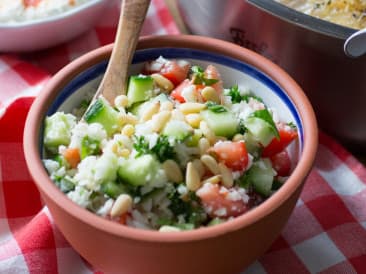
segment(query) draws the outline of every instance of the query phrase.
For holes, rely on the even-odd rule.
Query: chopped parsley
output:
[[[209,110],[215,113],[221,113],[229,111],[222,105],[218,104],[217,104],[213,102],[210,101],[206,103],[206,105],[208,109]]]
[[[134,148],[137,152],[135,158],[137,158],[145,154],[151,154],[155,155],[160,162],[163,162],[168,159],[175,159],[176,155],[176,153],[173,146],[170,145],[169,141],[167,136],[159,136],[157,142],[151,149],[149,143],[145,138],[144,136],[136,137],[135,135],[135,142],[133,145]]]
[[[175,189],[174,191],[170,192],[168,196],[171,202],[169,208],[175,216],[183,216],[185,220],[188,224],[193,224],[196,228],[206,221],[207,217],[205,212],[203,208],[200,204],[200,200],[198,196],[193,192],[189,192],[187,200],[183,200]]]

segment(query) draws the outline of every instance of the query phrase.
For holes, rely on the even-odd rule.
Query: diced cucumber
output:
[[[249,181],[253,186],[256,192],[265,196],[269,196],[271,193],[272,185],[274,180],[275,172],[272,167],[272,165],[269,159],[263,159],[256,162],[252,165],[252,166],[247,172],[249,173],[245,176],[248,176]]]
[[[76,124],[76,117],[70,114],[66,114],[62,112],[58,112],[46,118],[45,122],[44,143],[47,149],[55,149],[61,145],[66,145],[66,146],[70,143],[71,135],[71,130]]]
[[[118,158],[114,153],[110,152],[105,152],[97,161],[94,168],[94,175],[96,180],[101,183],[109,181],[113,181],[116,180],[117,176],[118,166]]]
[[[120,183],[109,181],[102,184],[101,187],[102,192],[109,196],[110,197],[115,199],[116,198],[121,194],[126,193],[128,193],[127,188],[126,186]]]
[[[245,125],[254,138],[258,140],[263,146],[267,146],[275,136],[272,129],[271,125],[262,119],[257,117],[248,117],[245,121]]]
[[[237,131],[239,122],[238,121],[235,117],[233,113],[229,111],[221,112],[214,112],[210,110],[205,110],[201,112],[203,118],[206,122],[210,128],[217,136],[222,136],[230,138],[235,135]]]
[[[122,161],[118,170],[118,174],[123,181],[130,184],[135,186],[139,186],[146,185],[155,175],[159,167],[159,163],[157,159],[155,159],[150,153],[134,159],[129,159]]]
[[[113,108],[104,98],[100,97],[95,102],[90,108],[85,115],[84,118],[87,123],[98,123],[102,125],[106,131],[108,136],[110,136],[114,133],[121,129],[122,121],[119,117],[120,117],[118,111]]]
[[[128,102],[129,106],[131,106],[135,103],[139,102],[143,102],[151,98],[153,94],[153,78],[150,76],[139,75],[135,76],[130,76],[127,92]]]
[[[163,135],[166,135],[174,138],[180,141],[184,140],[188,137],[192,135],[194,131],[192,127],[183,121],[177,120],[170,120],[165,126],[163,131]]]

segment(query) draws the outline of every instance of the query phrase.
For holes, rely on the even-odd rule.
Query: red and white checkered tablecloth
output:
[[[62,274],[75,273],[100,273],[89,266],[73,249],[65,240],[55,225],[47,208],[43,206],[38,192],[27,170],[22,149],[22,140],[25,118],[34,98],[52,75],[71,60],[90,50],[113,41],[118,17],[118,8],[112,6],[108,14],[93,30],[66,44],[46,50],[30,54],[0,54],[0,273],[58,273]],[[320,134],[320,143],[315,165],[306,183],[300,199],[289,221],[281,235],[267,252],[244,273],[366,273],[366,168],[333,139],[325,134]],[[163,0],[153,0],[143,30],[143,34],[178,34],[178,30]]]

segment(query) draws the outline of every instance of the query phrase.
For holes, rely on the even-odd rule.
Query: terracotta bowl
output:
[[[49,178],[41,160],[43,124],[44,117],[58,110],[69,111],[78,105],[85,92],[95,89],[105,68],[112,49],[111,45],[94,50],[71,63],[54,76],[36,99],[30,111],[26,124],[24,136],[24,146],[27,164],[35,182],[59,229],[77,252],[95,267],[109,273],[237,273],[243,270],[265,252],[281,232],[295,206],[306,178],[312,167],[317,148],[317,128],[315,116],[311,105],[299,86],[279,67],[257,54],[230,43],[205,37],[180,35],[176,36],[144,37],[140,40],[131,71],[139,71],[143,62],[162,56],[169,58],[186,58],[197,64],[215,63],[218,67],[227,85],[244,82],[268,104],[278,110],[281,119],[294,121],[299,131],[299,141],[292,146],[290,155],[295,165],[293,172],[283,187],[258,207],[235,219],[215,226],[188,231],[171,233],[164,233],[126,227],[99,217],[75,204],[60,191]]]

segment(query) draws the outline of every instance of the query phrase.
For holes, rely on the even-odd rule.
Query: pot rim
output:
[[[222,235],[239,230],[261,220],[278,208],[295,193],[301,188],[312,167],[316,155],[318,140],[318,133],[315,115],[309,101],[304,93],[294,80],[278,66],[260,55],[231,43],[212,38],[189,35],[166,35],[164,36],[147,36],[140,39],[137,49],[167,47],[174,47],[200,49],[229,56],[246,62],[266,74],[284,89],[294,104],[299,113],[304,131],[304,142],[300,160],[286,184],[262,204],[249,212],[230,221],[216,226],[208,227],[177,233],[163,233],[156,231],[149,231],[123,226],[100,217],[80,207],[60,191],[50,179],[39,156],[38,142],[42,120],[38,118],[45,115],[50,104],[58,93],[50,91],[60,89],[81,71],[108,58],[111,53],[113,45],[108,45],[92,51],[75,60],[60,71],[51,79],[43,90],[37,97],[28,115],[24,132],[24,151],[29,170],[36,184],[45,198],[51,199],[68,214],[94,228],[119,237],[148,242],[184,242],[202,240]]]
[[[261,0],[247,0],[248,3],[255,6],[260,9],[270,14],[290,23],[298,26],[324,35],[343,40],[345,40],[357,30],[344,26],[340,25],[308,15],[293,9],[275,1]]]

